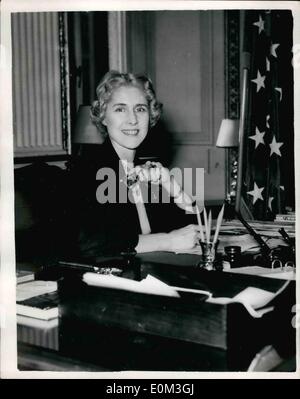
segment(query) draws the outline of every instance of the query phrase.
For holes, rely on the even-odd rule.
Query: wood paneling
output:
[[[205,180],[204,187],[206,200],[222,200],[225,196],[225,151],[221,149],[215,149],[215,144],[221,120],[225,117],[224,46],[225,37],[224,32],[224,11],[206,11],[192,10],[190,11],[169,11],[127,12],[126,16],[127,32],[127,70],[146,73],[153,80],[158,98],[163,104],[164,108],[163,117],[163,125],[170,135],[173,145],[171,167],[190,168],[205,168]],[[191,193],[196,191],[191,187]]]
[[[176,141],[182,143],[193,143],[210,144],[210,131],[212,107],[212,91],[210,90],[212,77],[208,72],[211,68],[211,28],[211,16],[202,14],[198,12],[179,12],[161,12],[156,18],[155,41],[155,62],[157,94],[164,104],[164,119],[169,129],[174,133]]]

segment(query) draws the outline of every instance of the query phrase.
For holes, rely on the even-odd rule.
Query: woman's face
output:
[[[113,91],[110,101],[107,103],[107,107],[104,119],[102,123],[107,127],[108,134],[113,144],[122,150],[123,149],[134,150],[140,145],[147,135],[149,123],[149,109],[147,100],[144,93],[140,88],[133,86],[121,86]]]

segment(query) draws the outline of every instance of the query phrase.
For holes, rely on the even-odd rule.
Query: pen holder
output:
[[[199,242],[202,250],[202,259],[199,263],[198,266],[206,270],[214,270],[216,269],[217,257],[217,248],[219,243],[218,239],[215,243],[213,242],[205,242],[201,241]]]

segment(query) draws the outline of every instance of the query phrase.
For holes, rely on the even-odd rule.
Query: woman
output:
[[[185,213],[182,209],[191,208],[191,198],[184,193],[165,167],[158,163],[150,162],[138,166],[136,151],[146,137],[150,128],[156,124],[161,114],[161,105],[157,100],[150,80],[145,77],[110,71],[103,78],[97,88],[97,99],[91,107],[91,118],[101,134],[106,136],[104,144],[95,149],[93,157],[84,157],[75,169],[76,182],[79,187],[79,212],[81,216],[80,224],[79,245],[81,255],[92,256],[129,250],[138,252],[163,251],[172,251],[190,249],[197,243],[198,226],[192,224],[182,227]],[[147,190],[153,186],[151,201],[143,201]],[[171,197],[170,201],[158,203],[158,198],[162,199],[162,191]],[[125,189],[126,201],[120,199],[120,195]],[[111,170],[117,175],[115,181]]]

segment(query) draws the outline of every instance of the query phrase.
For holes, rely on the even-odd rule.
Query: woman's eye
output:
[[[138,112],[147,112],[148,110],[148,108],[144,106],[139,106],[141,107],[137,107],[136,110]]]
[[[125,108],[121,107],[117,107],[116,109],[115,107],[115,112],[124,112],[125,110]]]

